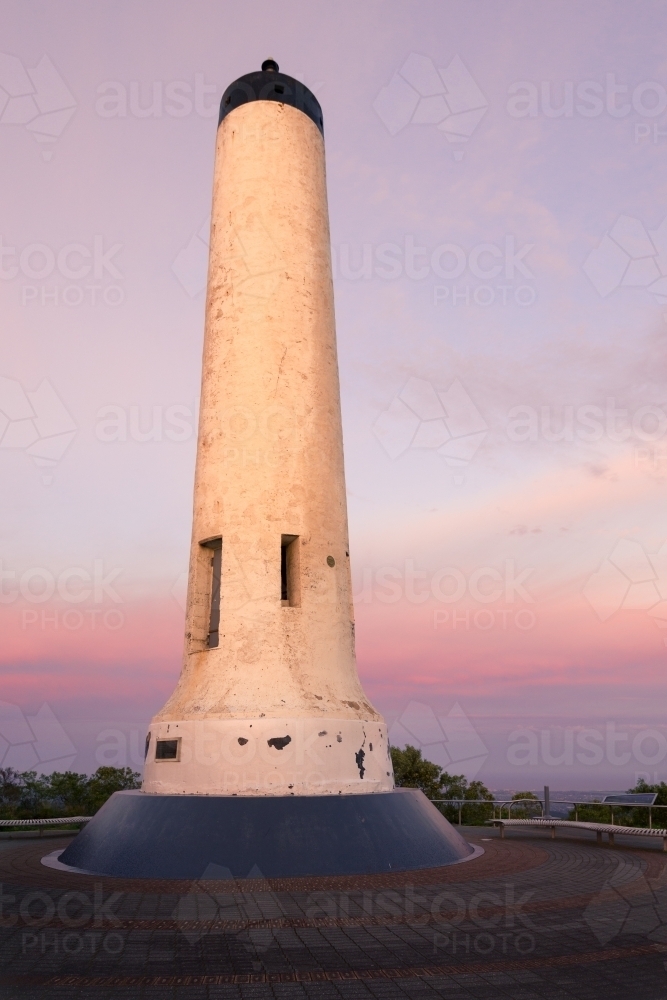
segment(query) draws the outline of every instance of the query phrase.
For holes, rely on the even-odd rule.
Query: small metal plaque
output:
[[[180,738],[176,739],[165,739],[156,741],[156,748],[155,761],[178,761],[180,758]]]

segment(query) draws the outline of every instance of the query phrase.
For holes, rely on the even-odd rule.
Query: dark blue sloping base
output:
[[[229,870],[233,877],[284,877],[371,874],[436,867],[467,860],[474,850],[418,789],[400,789],[387,793],[327,796],[252,797],[148,794],[138,791],[116,792],[60,856],[60,863],[96,874],[135,878],[200,879],[211,865]]]

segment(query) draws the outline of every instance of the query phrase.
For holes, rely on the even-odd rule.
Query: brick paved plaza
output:
[[[667,999],[667,855],[650,846],[638,848],[622,838],[614,849],[577,836],[552,840],[542,831],[513,832],[502,842],[495,831],[467,828],[467,839],[484,848],[484,855],[468,863],[416,873],[360,878],[269,880],[221,881],[219,869],[197,883],[129,881],[63,873],[41,866],[41,856],[66,846],[66,838],[0,842],[0,878],[3,884],[2,949],[2,998],[199,998],[354,1000],[361,998],[495,998],[579,1000],[636,996],[644,1000]]]

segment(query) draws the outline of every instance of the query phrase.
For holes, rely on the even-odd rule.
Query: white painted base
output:
[[[386,725],[382,722],[319,717],[291,719],[266,718],[231,720],[210,719],[152,723],[142,788],[144,792],[168,794],[283,795],[362,794],[391,791],[394,785]],[[178,740],[178,760],[156,760],[157,740]]]

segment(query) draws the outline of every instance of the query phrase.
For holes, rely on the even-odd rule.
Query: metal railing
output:
[[[496,819],[496,806],[498,803],[494,800],[482,799],[433,799],[432,802],[437,805],[449,805],[458,808],[458,825],[462,826],[462,810],[465,805],[476,805],[481,804],[493,807],[493,818]]]
[[[616,825],[614,822],[614,809],[644,809],[648,810],[649,824],[649,829],[653,828],[652,820],[653,816],[652,810],[657,809],[667,809],[667,805],[653,804],[652,805],[637,803],[619,803],[566,800],[551,800],[556,803],[569,804],[574,806],[575,814],[575,821],[578,821],[578,812],[580,806],[588,806],[601,807],[610,810],[611,825]]]
[[[430,800],[435,804],[440,804],[452,806],[458,810],[458,825],[462,825],[462,809],[467,805],[484,805],[493,807],[493,819],[502,819],[503,808],[507,807],[507,819],[511,818],[511,810],[514,805],[530,804],[540,808],[540,815],[544,818],[544,801],[536,798],[526,798],[506,800],[471,799],[455,799],[436,799]],[[579,806],[610,809],[611,825],[615,825],[614,820],[614,809],[648,809],[649,821],[649,829],[653,828],[653,809],[667,809],[667,805],[649,805],[638,803],[606,803],[587,800],[556,800],[550,799],[550,805],[560,804],[574,806],[575,816],[575,821],[578,822]]]

